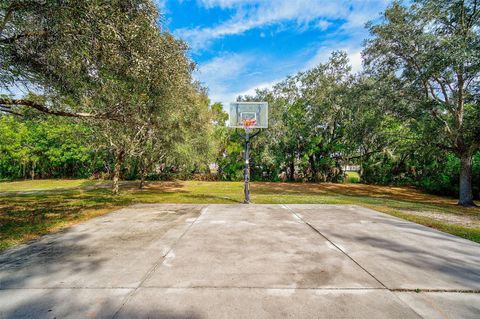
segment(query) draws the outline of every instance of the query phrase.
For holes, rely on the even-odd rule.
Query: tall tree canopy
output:
[[[108,147],[116,159],[113,175],[113,191],[118,193],[118,179],[124,159],[128,156],[144,156],[172,151],[173,144],[178,150],[180,141],[189,142],[185,138],[193,129],[198,132],[207,131],[211,121],[194,122],[208,113],[208,105],[202,88],[194,82],[191,75],[194,65],[186,55],[187,45],[159,27],[157,9],[152,0],[115,0],[111,1],[79,0],[2,0],[0,4],[0,61],[1,65],[0,86],[4,89],[19,87],[31,93],[26,97],[0,96],[0,112],[19,114],[26,108],[33,108],[46,114],[106,120],[95,123],[97,142]],[[149,168],[145,157],[141,162]],[[199,136],[208,137],[207,133]]]
[[[351,162],[358,162],[386,149],[398,139],[405,135],[400,124],[392,119],[392,115],[386,111],[386,106],[392,101],[386,87],[378,86],[376,82],[368,78],[352,74],[346,52],[333,52],[328,62],[321,64],[307,71],[298,73],[275,85],[272,90],[258,90],[255,96],[239,97],[243,100],[254,101],[268,101],[270,105],[269,112],[269,129],[260,135],[253,141],[252,154],[252,174],[275,180],[280,174],[282,179],[328,182],[336,182],[344,180],[344,171],[342,166]],[[231,147],[232,151],[240,148]]]
[[[0,77],[0,85],[7,89],[15,86],[34,92],[40,92],[43,96],[42,100],[0,98],[0,105],[3,111],[11,111],[16,106],[28,106],[43,112],[57,115],[108,118],[114,118],[126,116],[121,101],[108,101],[111,91],[128,89],[128,77],[132,75],[129,71],[132,62],[141,63],[146,57],[141,54],[146,42],[137,40],[152,38],[152,30],[156,28],[157,11],[152,2],[144,0],[101,1],[85,0],[79,1],[5,0],[0,3],[2,21],[0,25],[0,61],[2,65]]]
[[[403,117],[414,118],[425,122],[428,127],[425,131],[430,141],[439,147],[454,152],[461,160],[460,187],[459,204],[466,206],[473,205],[472,180],[472,157],[480,148],[480,107],[479,103],[480,57],[480,10],[478,0],[417,0],[410,6],[404,6],[395,1],[385,12],[382,23],[369,25],[373,38],[368,41],[364,53],[367,65],[372,73],[379,75],[381,79],[390,83],[395,91],[410,101],[405,107],[397,107],[396,111]]]

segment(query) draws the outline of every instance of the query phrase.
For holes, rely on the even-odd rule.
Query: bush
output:
[[[430,193],[441,195],[458,196],[459,190],[459,183],[460,161],[458,158],[451,154],[450,154],[445,161],[436,167],[436,170],[432,170],[428,175],[419,180],[418,186]],[[473,163],[472,178],[474,195],[478,200],[480,189],[480,152],[474,156]]]
[[[374,157],[363,163],[364,174],[362,176],[362,182],[386,185],[411,185],[416,186],[429,193],[440,195],[456,197],[459,192],[459,183],[460,161],[454,154],[437,151],[427,150],[423,152],[414,153],[409,156],[400,157],[400,159],[386,156],[380,157]],[[473,173],[472,177],[474,197],[480,199],[480,152],[473,157]]]

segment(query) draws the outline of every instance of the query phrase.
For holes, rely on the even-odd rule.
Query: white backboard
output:
[[[229,121],[229,127],[234,128],[244,128],[243,121],[247,119],[253,119],[257,122],[249,128],[253,129],[268,128],[268,102],[233,102],[230,104]]]

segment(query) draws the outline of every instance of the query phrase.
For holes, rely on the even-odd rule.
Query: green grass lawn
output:
[[[195,181],[161,182],[149,183],[145,189],[139,190],[136,182],[127,182],[122,184],[120,196],[112,196],[107,186],[108,182],[96,182],[85,180],[41,180],[7,183],[0,183],[0,250],[4,250],[17,244],[39,236],[134,203],[241,203],[243,199],[243,184],[239,182],[199,182]],[[428,195],[411,188],[403,187],[386,187],[358,184],[332,184],[280,183],[252,183],[252,194],[251,198],[253,203],[307,203],[330,204],[355,204],[370,208],[431,227],[478,242],[480,242],[480,209],[457,207],[455,199]]]

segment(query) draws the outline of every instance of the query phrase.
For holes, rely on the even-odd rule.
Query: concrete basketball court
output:
[[[480,245],[472,242],[361,207],[346,205],[135,205],[75,226],[63,232],[46,236],[37,241],[16,248],[0,255],[0,318],[317,318],[480,318]]]

